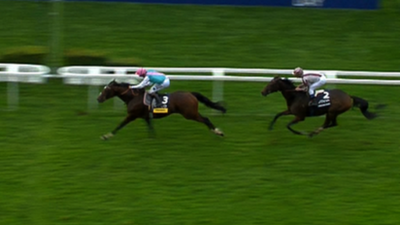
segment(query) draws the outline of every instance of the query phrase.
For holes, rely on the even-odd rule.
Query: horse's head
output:
[[[115,79],[105,86],[103,90],[100,94],[97,99],[98,102],[101,103],[107,100],[116,96],[120,96],[126,94],[131,94],[133,97],[135,94],[137,95],[139,91],[137,90],[133,90],[129,88],[129,84],[127,83],[118,83]],[[131,90],[130,92],[128,91]]]
[[[119,84],[114,80],[107,84],[99,95],[97,99],[98,102],[101,103],[117,95],[118,94],[117,89]]]
[[[278,76],[275,76],[261,92],[261,93],[263,96],[267,96],[268,94],[273,93],[278,91],[282,91],[295,89],[295,84],[294,86],[293,82],[286,78],[282,78]]]

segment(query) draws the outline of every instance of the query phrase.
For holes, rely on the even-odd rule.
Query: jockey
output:
[[[139,76],[145,78],[139,84],[130,86],[130,88],[142,88],[153,85],[148,92],[149,94],[159,102],[161,102],[160,98],[157,94],[157,92],[170,86],[170,81],[168,77],[164,74],[163,73],[152,70],[147,71],[146,69],[142,68],[141,68],[137,70],[135,74]]]
[[[294,69],[293,74],[296,77],[298,77],[302,79],[302,84],[298,87],[296,89],[297,91],[301,90],[302,91],[307,91],[302,87],[308,87],[308,89],[310,100],[309,105],[311,106],[316,104],[313,102],[315,98],[315,90],[320,87],[324,85],[326,82],[326,77],[323,73],[317,72],[308,73],[304,73],[302,68],[298,67]]]

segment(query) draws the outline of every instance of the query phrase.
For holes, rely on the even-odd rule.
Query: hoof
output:
[[[111,133],[107,133],[109,134],[102,135],[101,138],[103,140],[107,140],[113,136],[115,136]]]
[[[217,128],[216,127],[213,131],[214,133],[220,136],[224,136],[224,133],[220,130]]]
[[[312,134],[305,132],[300,132],[299,134],[301,135],[310,136]]]
[[[318,132],[312,132],[308,134],[308,137],[311,138],[320,133]]]

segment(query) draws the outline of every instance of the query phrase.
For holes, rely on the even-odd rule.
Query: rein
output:
[[[137,96],[139,94],[134,94],[136,93],[132,90],[134,89],[129,88],[128,89],[121,93],[121,95],[122,95],[126,94],[130,91],[133,96]]]

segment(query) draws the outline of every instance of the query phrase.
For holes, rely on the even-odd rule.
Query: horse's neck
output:
[[[287,89],[289,90],[282,90],[281,92],[283,96],[287,101],[292,100],[294,100],[296,98],[296,94],[295,90],[291,90]]]
[[[118,96],[121,100],[127,104],[133,99],[136,98],[143,98],[143,93],[139,93],[137,96],[133,96],[133,91],[128,89],[127,90],[120,92]]]
[[[124,103],[128,104],[128,103],[132,98],[131,96],[130,98],[126,95],[119,95],[118,98],[122,100]]]
[[[304,97],[301,92],[294,90],[296,89],[289,90],[290,89],[286,90],[282,90],[281,92],[283,96],[286,100],[289,105],[298,100],[299,100],[299,99]]]

